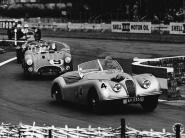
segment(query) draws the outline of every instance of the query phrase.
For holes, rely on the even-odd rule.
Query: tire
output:
[[[21,60],[20,57],[17,57],[17,63],[20,64],[21,64]]]
[[[62,92],[60,88],[57,84],[55,84],[52,89],[52,95],[54,95],[56,102],[60,104],[63,102],[63,96]]]
[[[19,64],[23,63],[22,62],[20,55],[17,55],[17,63]]]
[[[28,70],[24,68],[24,76],[27,78],[31,78],[32,75],[31,74]]]
[[[158,97],[160,96],[156,95],[158,96],[154,95],[156,96],[148,96],[144,97],[144,100],[141,104],[143,108],[146,112],[153,112],[156,108],[158,104]]]
[[[99,113],[97,114],[102,113],[101,108],[101,104],[96,90],[94,89],[96,88],[92,88],[89,92],[88,97],[88,104],[90,108],[94,113]]]
[[[16,50],[17,62],[18,64],[22,63],[22,61],[21,58],[22,60],[21,51],[20,50]]]
[[[70,64],[70,71],[73,71],[73,59]]]

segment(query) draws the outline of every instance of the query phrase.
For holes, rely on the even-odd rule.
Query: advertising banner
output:
[[[121,32],[132,33],[151,33],[151,22],[111,22],[111,28],[112,32],[118,32],[123,33]]]
[[[130,22],[130,32],[133,33],[151,33],[151,22]]]
[[[69,21],[68,26],[69,31],[74,30],[80,30],[84,29],[84,25],[81,23],[70,23]]]
[[[101,29],[101,24],[93,24],[85,23],[84,25],[84,29],[87,30],[101,30],[102,28]]]
[[[111,28],[112,32],[119,32],[120,33],[125,32],[129,33],[130,31],[130,22],[111,22]]]
[[[15,24],[15,22],[13,21],[0,21],[0,28],[3,29],[7,29],[12,28]]]
[[[170,34],[180,34],[185,35],[185,23],[172,23],[174,22],[170,23]]]
[[[66,23],[53,23],[53,24],[55,28],[63,30],[67,30],[68,26],[68,24]]]

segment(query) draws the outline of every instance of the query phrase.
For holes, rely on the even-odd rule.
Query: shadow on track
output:
[[[27,75],[22,72],[21,74],[18,74],[18,76],[21,80],[26,81],[52,81],[59,76],[47,75],[38,75],[34,74],[32,75]]]
[[[135,104],[131,105],[107,105],[109,106],[104,105],[102,109],[102,112],[100,113],[94,113],[87,105],[73,104],[75,103],[66,102],[62,102],[62,104],[60,104],[55,101],[51,99],[51,102],[50,100],[49,105],[53,107],[54,108],[58,108],[58,109],[62,108],[62,110],[69,110],[69,109],[73,111],[71,112],[77,112],[85,114],[100,115],[100,116],[102,115],[106,115],[110,116],[115,115],[136,115],[143,114],[143,115],[147,113],[142,109],[143,108],[139,105],[141,104],[133,105]]]

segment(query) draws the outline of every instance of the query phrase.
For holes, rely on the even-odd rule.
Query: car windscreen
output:
[[[99,61],[101,65],[103,70],[118,70],[122,71],[122,68],[118,62],[114,60],[111,60],[99,59]]]
[[[52,48],[53,49],[57,48],[58,52],[59,51],[63,49],[70,49],[70,47],[66,44],[62,42],[54,41],[48,41],[48,46],[49,44]]]
[[[81,73],[85,73],[93,71],[101,71],[101,68],[98,62],[98,60],[92,60],[94,61],[90,61],[80,64],[79,63],[78,69]]]

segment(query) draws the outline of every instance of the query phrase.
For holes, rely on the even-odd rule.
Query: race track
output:
[[[171,106],[160,103],[157,109],[151,113],[145,113],[139,105],[131,105],[122,107],[112,108],[110,109],[111,111],[103,115],[97,115],[92,113],[87,107],[75,105],[67,103],[63,105],[58,105],[50,96],[50,90],[52,78],[42,77],[28,78],[24,77],[22,67],[14,61],[0,67],[0,122],[6,122],[14,124],[18,124],[20,122],[31,124],[35,121],[38,125],[53,125],[63,127],[67,124],[71,127],[81,126],[82,127],[88,127],[88,125],[95,126],[108,127],[110,126],[116,128],[120,126],[120,119],[125,118],[127,123],[132,127],[142,130],[148,130],[151,128],[160,131],[164,128],[171,132],[171,128],[174,123],[179,122],[185,124],[185,107],[181,107]],[[44,38],[47,39],[51,39],[65,42],[70,45],[74,61],[74,68],[76,69],[77,65],[82,62],[97,58],[99,58],[111,55],[118,60],[126,72],[131,72],[130,64],[133,57],[145,58],[166,56],[183,55],[185,50],[184,44],[168,44],[162,43],[140,42],[121,41],[99,40],[76,39],[62,38]],[[15,57],[15,53],[9,52],[3,55],[0,55],[0,62]]]

